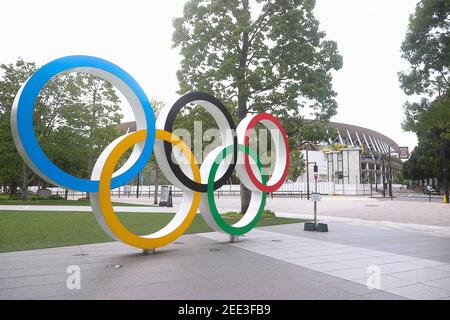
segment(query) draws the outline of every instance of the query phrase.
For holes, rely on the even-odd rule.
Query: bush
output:
[[[35,194],[29,194],[27,198],[27,200],[32,201],[51,200],[64,200],[63,196],[57,195],[52,195],[48,197]],[[0,201],[17,201],[22,200],[20,194],[17,194],[13,195],[0,195]]]
[[[46,199],[53,200],[64,200],[64,197],[63,197],[58,194],[59,195],[51,195]]]
[[[276,218],[275,214],[273,211],[266,209],[265,209],[262,214],[261,218],[266,219],[272,219]],[[223,216],[227,218],[234,218],[239,219],[243,217],[244,216],[240,213],[242,212],[227,212],[229,213],[225,213]]]

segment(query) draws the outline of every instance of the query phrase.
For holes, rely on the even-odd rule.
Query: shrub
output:
[[[276,218],[276,216],[274,212],[270,210],[266,209],[265,209],[262,214],[261,218],[266,219],[272,219]],[[234,218],[239,219],[243,217],[244,216],[240,213],[242,212],[228,212],[223,215],[223,216],[227,218]]]

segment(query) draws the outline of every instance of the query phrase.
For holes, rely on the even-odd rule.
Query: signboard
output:
[[[311,200],[315,202],[320,202],[321,200],[321,194],[319,193],[312,193],[310,197]]]
[[[409,152],[409,148],[407,147],[399,147],[398,152],[400,160],[401,159],[409,159],[410,155]]]
[[[169,187],[167,186],[161,186],[161,190],[160,201],[163,201],[167,202],[169,197]]]

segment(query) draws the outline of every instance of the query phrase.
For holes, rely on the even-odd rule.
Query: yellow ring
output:
[[[99,204],[106,223],[114,235],[119,239],[125,243],[143,249],[150,249],[162,247],[172,242],[182,235],[193,221],[199,206],[200,200],[200,193],[193,190],[193,201],[185,219],[171,232],[160,237],[152,237],[152,235],[142,236],[134,234],[125,227],[118,218],[113,209],[110,194],[110,187],[112,175],[117,164],[122,155],[131,147],[137,143],[145,140],[146,136],[146,130],[141,130],[133,133],[128,136],[115,147],[107,158],[101,173],[99,184]],[[201,182],[199,167],[194,155],[185,143],[178,137],[167,131],[156,129],[156,139],[164,140],[180,148],[184,155],[189,160],[195,181],[199,183]]]

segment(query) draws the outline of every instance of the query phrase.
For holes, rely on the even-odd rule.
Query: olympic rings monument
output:
[[[14,100],[11,118],[11,125],[14,142],[21,156],[29,167],[42,178],[55,185],[65,188],[90,193],[91,205],[99,224],[108,235],[117,240],[148,252],[171,243],[183,234],[192,222],[198,210],[206,222],[213,230],[225,233],[233,237],[245,234],[255,227],[261,216],[265,206],[267,192],[275,192],[284,183],[289,167],[289,148],[285,131],[280,123],[273,115],[266,113],[246,116],[236,127],[229,112],[219,100],[206,93],[194,92],[184,95],[171,107],[164,107],[156,120],[149,100],[140,85],[125,71],[115,64],[97,57],[78,55],[62,57],[48,63],[35,72],[21,87]],[[130,105],[136,119],[137,130],[117,138],[102,152],[95,164],[90,180],[78,178],[63,171],[51,162],[40,147],[34,132],[33,123],[34,102],[40,91],[51,78],[60,73],[81,72],[97,76],[113,84],[124,96]],[[153,151],[161,171],[172,184],[183,191],[183,199],[173,219],[164,227],[155,233],[143,236],[135,234],[125,227],[114,212],[110,196],[110,190],[126,184],[144,168]],[[212,150],[204,160],[200,167],[192,152],[183,141],[171,132],[177,113],[188,103],[194,103],[203,107],[213,116],[220,130],[222,145]],[[225,184],[235,169],[241,181],[251,192],[251,200],[247,211],[237,223],[230,225],[223,220],[215,204],[213,191]],[[263,168],[256,153],[249,148],[250,132],[258,122],[270,130],[277,158],[270,179],[266,181]],[[116,165],[123,154],[132,147],[133,151],[121,168],[114,172]],[[174,146],[180,151],[185,160],[185,164],[175,162],[172,156]]]

